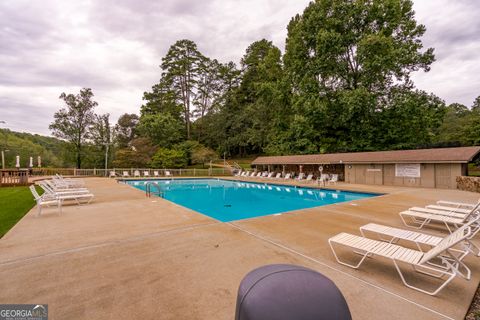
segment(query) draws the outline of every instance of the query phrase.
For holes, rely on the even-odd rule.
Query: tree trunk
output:
[[[81,167],[81,146],[78,146],[77,149],[77,160],[76,158],[77,165],[77,169],[80,169]]]

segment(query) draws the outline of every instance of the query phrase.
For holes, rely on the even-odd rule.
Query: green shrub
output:
[[[173,169],[186,167],[188,163],[187,157],[184,151],[180,150],[163,148],[159,148],[153,157],[152,156],[151,167],[156,168],[168,168]]]

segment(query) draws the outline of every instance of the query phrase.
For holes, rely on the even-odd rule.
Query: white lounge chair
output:
[[[237,171],[234,176],[241,176],[242,172],[243,174],[242,170],[238,171]]]
[[[86,184],[85,183],[83,179],[66,179],[62,176],[58,174],[55,174],[57,175],[51,177],[51,180],[57,185],[61,186],[65,188],[75,188],[82,187]]]
[[[127,171],[123,171],[123,177],[130,177],[129,172]]]
[[[309,174],[305,180],[307,182],[313,181],[312,180],[313,178],[313,174]]]
[[[263,177],[267,177],[269,175],[268,171],[264,171],[261,176]]]
[[[272,178],[274,173],[275,172],[271,172],[265,177],[268,178]]]
[[[172,176],[171,172],[169,171],[165,171],[165,176]]]
[[[287,173],[284,178],[285,180],[289,180],[291,178],[291,174],[289,173]]]
[[[53,199],[57,199],[63,201],[73,200],[77,202],[77,204],[81,204],[81,200],[87,200],[87,204],[88,202],[89,204],[94,197],[95,196],[91,193],[80,191],[56,192],[49,187],[46,183],[39,182],[40,187],[45,191],[46,197]]]
[[[109,178],[115,178],[116,176],[116,172],[114,171],[110,171],[109,174]]]
[[[305,175],[303,172],[298,174],[300,175],[295,179],[299,181],[304,179]]]
[[[479,210],[480,208],[480,202],[474,206],[469,208],[457,206],[457,207],[448,206],[440,205],[427,205],[426,208],[429,209],[445,211],[450,212],[461,213],[468,214],[472,212],[472,211]]]
[[[144,171],[143,176],[146,177],[150,177],[150,175],[149,171]]]
[[[360,227],[361,236],[368,237],[365,235],[374,234],[381,240],[390,243],[396,243],[403,241],[415,244],[417,246],[418,250],[423,252],[425,247],[429,249],[438,245],[445,237],[438,236],[424,233],[387,226],[373,223],[369,223]],[[477,234],[479,230],[477,221],[471,221],[469,223],[471,227],[471,234],[459,248],[452,248],[450,253],[456,257],[454,258],[461,263],[466,271],[462,276],[468,280],[471,276],[470,269],[462,262],[465,256],[466,256],[470,253],[475,256],[480,257],[480,249],[470,240]]]
[[[153,171],[154,177],[159,177],[159,171]]]
[[[338,174],[332,174],[331,178],[326,182],[329,184],[331,184],[332,183],[336,185],[338,181]]]
[[[36,215],[37,217],[41,215],[42,210],[42,206],[49,206],[53,205],[57,206],[60,215],[62,212],[62,200],[59,199],[54,197],[48,197],[47,193],[41,196],[40,196],[36,190],[34,184],[29,187],[33,196],[35,201],[36,201],[38,210]]]
[[[275,177],[274,178],[276,179],[280,179],[282,177],[282,173],[277,173]]]
[[[399,213],[403,223],[407,226],[413,228],[420,229],[429,224],[433,222],[443,224],[450,233],[455,229],[467,223],[471,220],[475,220],[480,214],[476,211],[472,212],[469,214],[462,214],[456,213],[442,214],[427,212],[415,211],[407,210]]]
[[[136,170],[134,172],[134,177],[140,177],[140,171]]]
[[[441,201],[437,201],[437,205],[452,207],[462,208],[471,209],[478,205],[480,202],[480,200],[475,204],[459,202],[455,202],[449,201],[439,200]]]
[[[461,212],[452,210],[450,211],[435,209],[419,207],[412,207],[408,209],[408,211],[417,212],[427,213],[432,214],[448,216],[460,218],[464,217],[464,216],[474,212],[476,210],[467,210],[463,209],[460,211]]]
[[[328,241],[336,261],[341,264],[356,269],[358,269],[367,257],[373,258],[377,256],[385,258],[392,261],[404,285],[412,289],[431,295],[435,295],[439,292],[458,275],[462,275],[458,268],[463,265],[451,254],[451,249],[469,237],[471,233],[471,226],[466,224],[451,234],[444,238],[433,248],[426,252],[415,250],[387,242],[370,239],[359,236],[346,233],[341,233],[329,239]],[[429,291],[413,285],[407,282],[399,265],[404,264],[411,266],[415,271],[440,279],[445,276],[448,276],[436,289]],[[341,260],[334,248],[338,245],[350,249],[354,252],[360,254],[361,258],[357,264],[351,264]]]
[[[327,181],[329,180],[329,176],[326,174],[321,174],[319,178],[318,177],[317,181],[319,185],[323,185],[325,186]]]
[[[86,188],[84,187],[74,188],[70,187],[66,187],[62,185],[58,185],[54,180],[43,180],[38,183],[47,186],[52,192],[57,193],[87,193],[91,192]]]

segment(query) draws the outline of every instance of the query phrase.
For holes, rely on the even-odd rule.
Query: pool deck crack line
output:
[[[178,232],[191,230],[200,228],[219,224],[221,222],[210,222],[208,223],[196,224],[185,227],[176,228],[157,232],[149,233],[137,236],[107,241],[89,245],[74,248],[63,250],[45,253],[40,255],[32,256],[11,260],[4,261],[0,262],[0,267],[39,259],[47,257],[57,256],[65,254],[78,252],[93,249],[101,248],[110,246],[115,245],[129,243],[139,241],[152,238],[166,234]]]
[[[262,236],[256,234],[232,223],[228,223],[229,225],[256,238],[269,243],[299,256],[303,257],[303,258],[338,272],[344,275],[357,280],[365,284],[382,291],[395,297],[410,303],[420,308],[436,314],[450,320],[456,320],[451,317],[441,313],[428,307],[413,301],[379,286],[357,277],[346,272],[336,268],[321,261],[281,244]]]

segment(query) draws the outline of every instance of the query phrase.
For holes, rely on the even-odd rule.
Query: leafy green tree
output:
[[[191,160],[192,164],[202,164],[203,167],[205,167],[205,164],[218,159],[218,154],[213,150],[207,147],[203,146],[200,147],[196,149],[195,149],[191,155]]]
[[[77,168],[81,168],[82,156],[82,147],[89,137],[89,128],[94,120],[94,108],[99,104],[91,99],[95,96],[90,88],[82,88],[78,95],[62,93],[60,97],[64,102],[66,106],[54,114],[54,122],[50,124],[49,128],[52,130],[53,135],[59,138],[64,139],[72,145],[76,158],[76,164]]]
[[[120,149],[115,152],[115,159],[112,164],[115,168],[146,168],[150,160],[146,155],[138,152],[129,148],[124,149]]]
[[[187,165],[187,157],[184,152],[180,150],[163,148],[159,148],[153,157],[151,163],[151,167],[156,168],[167,168],[171,169],[182,168]]]
[[[107,161],[111,162],[113,133],[113,129],[110,123],[109,114],[102,115],[95,115],[94,120],[90,128],[90,138],[93,144],[94,154],[93,152],[94,162],[94,167],[103,167],[105,164],[105,157],[107,157]]]
[[[463,143],[470,145],[480,145],[480,96],[475,99],[472,105],[470,113],[465,117],[463,129],[462,131],[463,135]]]
[[[183,125],[169,113],[159,113],[155,114],[145,115],[141,117],[138,127],[138,132],[142,135],[149,138],[155,145],[168,148],[182,140],[183,136]]]
[[[216,118],[220,128],[216,127],[217,131],[222,132],[223,145],[216,149],[227,153],[243,155],[251,153],[262,153],[268,142],[270,134],[275,134],[271,131],[278,121],[274,120],[282,115],[285,111],[286,96],[288,92],[283,85],[283,70],[280,50],[269,41],[264,39],[253,43],[247,48],[241,62],[240,82],[238,86],[230,87],[230,92],[226,93],[225,102]]]
[[[291,85],[295,113],[305,116],[316,133],[315,139],[318,150],[333,151],[375,149],[375,124],[382,109],[389,104],[390,93],[395,87],[404,88],[411,88],[410,73],[422,69],[428,72],[430,64],[434,61],[433,48],[422,51],[421,37],[426,29],[415,21],[411,1],[407,0],[350,1],[344,0],[318,0],[310,3],[303,13],[294,17],[289,24],[284,61],[286,73]]]
[[[151,92],[144,92],[143,99],[145,103],[141,108],[141,116],[150,115],[161,113],[167,113],[171,115],[176,119],[184,121],[183,116],[183,109],[182,104],[177,102],[177,96],[175,91],[171,88],[167,82],[167,80],[163,77],[158,84],[153,85]]]
[[[124,148],[128,147],[130,143],[136,136],[136,128],[139,121],[139,117],[135,114],[131,114],[125,113],[119,118],[117,123],[115,127],[115,139],[116,143],[119,148]]]
[[[120,149],[116,151],[113,163],[112,163],[114,167],[121,168],[144,168],[148,167],[152,157],[156,153],[157,147],[151,142],[149,138],[143,137],[139,137],[132,140],[129,147]]]
[[[199,79],[199,75],[202,65],[205,61],[205,57],[198,51],[196,44],[192,41],[183,39],[178,41],[170,47],[166,55],[162,60],[161,67],[163,71],[162,75],[162,79],[168,86],[170,91],[175,93],[175,101],[182,105],[186,131],[186,138],[190,140],[191,134],[191,126],[192,108],[195,92]]]
[[[192,155],[195,151],[196,150],[202,147],[202,146],[198,141],[192,140],[187,140],[182,142],[175,145],[174,149],[181,151],[184,153],[187,160],[187,165],[192,165]]]
[[[439,128],[438,133],[436,140],[443,143],[450,142],[461,144],[465,143],[465,129],[469,124],[469,117],[471,113],[469,109],[465,105],[454,103],[447,106],[445,111],[445,115],[443,119],[442,123]]]
[[[414,91],[408,90],[394,90],[389,101],[387,106],[383,109],[376,127],[378,129],[375,134],[375,149],[410,149],[419,146],[427,146],[435,141],[437,136],[446,112],[444,101],[434,95],[418,90]]]

